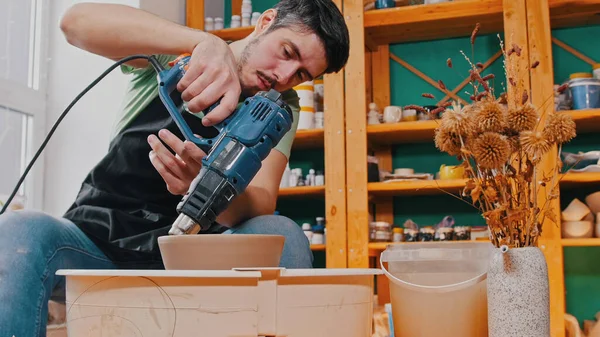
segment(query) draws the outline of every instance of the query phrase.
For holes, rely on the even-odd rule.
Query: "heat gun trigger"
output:
[[[175,59],[169,63],[171,69],[164,69],[159,72],[157,76],[159,87],[159,96],[171,116],[182,133],[185,139],[194,143],[206,153],[209,153],[214,144],[217,137],[211,138],[201,138],[195,135],[183,117],[182,112],[174,103],[170,95],[175,90],[177,85],[189,68],[190,54],[185,53],[180,55]],[[230,118],[228,118],[213,127],[219,131],[229,122]],[[205,115],[218,106],[221,100],[220,99],[203,112]]]

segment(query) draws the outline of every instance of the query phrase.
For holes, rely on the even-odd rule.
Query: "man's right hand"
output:
[[[235,58],[227,43],[215,36],[208,34],[210,36],[197,44],[192,53],[187,71],[176,87],[182,94],[182,99],[188,103],[187,107],[190,112],[197,113],[206,109],[221,99],[220,104],[203,118],[203,125],[212,126],[224,120],[233,112],[237,105],[241,91],[241,87],[237,71],[237,66]]]

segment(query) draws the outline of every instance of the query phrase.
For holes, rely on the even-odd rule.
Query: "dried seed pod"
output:
[[[471,35],[471,37],[470,39],[472,46],[475,42],[475,40],[480,28],[480,23],[477,23]]]
[[[489,93],[486,91],[485,91],[481,93],[476,96],[475,100],[478,101],[479,101]]]
[[[516,83],[512,77],[508,79],[510,80],[509,81],[511,85],[516,86]]]
[[[512,48],[507,52],[507,56],[510,56],[513,52],[514,54],[515,49],[514,51],[514,48]]]
[[[471,95],[470,98],[472,101],[475,101],[476,99],[475,95]]]
[[[485,81],[487,81],[496,77],[495,76],[494,74],[489,74],[485,76],[482,79]]]
[[[528,100],[528,95],[526,90],[524,90],[522,98],[522,102],[520,103],[525,104]]]
[[[557,88],[557,92],[560,93],[564,92],[568,87],[568,84],[566,83]]]
[[[539,64],[540,63],[539,61],[535,61],[532,65],[531,67],[532,69],[536,68]]]
[[[513,48],[515,52],[518,56],[521,56],[521,50],[522,50],[517,44],[513,44]]]
[[[476,64],[476,68],[477,67],[481,69],[485,68],[484,67],[484,66],[481,62],[477,62]]]
[[[408,105],[403,107],[404,110],[410,109],[414,109],[420,112],[426,112],[428,111],[424,108],[420,106],[416,105]]]
[[[434,99],[435,98],[433,94],[429,93],[424,93],[423,92],[422,97]]]
[[[441,89],[444,90],[446,89],[446,87],[444,83],[443,84],[442,80],[438,80],[438,84]]]
[[[451,68],[452,68],[453,64],[452,66],[452,62],[451,58],[448,58],[446,62],[448,67]]]

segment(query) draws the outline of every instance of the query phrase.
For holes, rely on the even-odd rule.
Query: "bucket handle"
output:
[[[384,267],[382,259],[379,259],[381,268],[385,275],[394,283],[404,287],[412,290],[419,291],[427,290],[433,293],[444,293],[454,291],[461,290],[480,282],[487,279],[487,271],[471,279],[457,283],[448,285],[440,286],[424,286],[415,284],[401,280],[390,274],[386,268]]]

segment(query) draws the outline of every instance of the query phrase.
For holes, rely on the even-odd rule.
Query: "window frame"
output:
[[[47,101],[48,53],[50,2],[42,0],[32,0],[31,15],[34,19],[30,21],[30,34],[29,77],[27,86],[5,78],[0,78],[0,102],[0,106],[22,113],[29,117],[24,126],[28,136],[24,144],[26,158],[23,154],[20,159],[23,164],[20,176],[39,148],[47,134],[46,129],[46,111]],[[25,205],[27,208],[42,209],[44,197],[44,152],[42,152],[29,172],[24,182]]]

